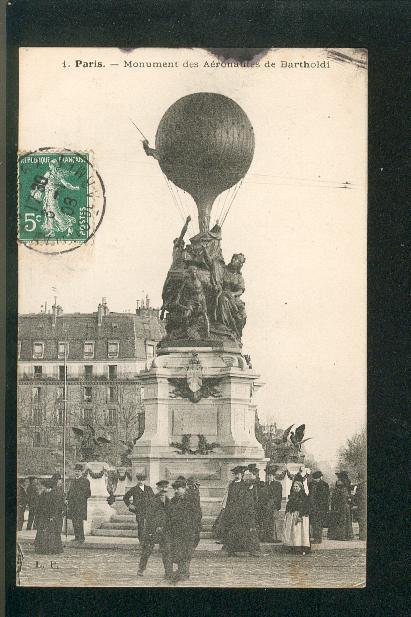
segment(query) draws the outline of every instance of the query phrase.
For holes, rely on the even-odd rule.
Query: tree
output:
[[[338,466],[340,470],[346,470],[352,479],[357,480],[366,478],[367,452],[367,440],[365,428],[363,429],[358,433],[354,434],[351,438],[347,440],[346,445],[341,448],[339,452],[339,457]]]

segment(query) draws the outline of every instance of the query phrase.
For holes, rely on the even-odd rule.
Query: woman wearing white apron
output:
[[[296,481],[292,486],[286,509],[283,532],[283,542],[284,546],[288,547],[294,552],[305,555],[310,549],[309,520],[309,499],[304,490],[303,483]]]

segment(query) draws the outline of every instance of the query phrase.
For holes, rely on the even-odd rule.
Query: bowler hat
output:
[[[83,465],[79,463],[77,463],[76,465],[75,463],[74,470],[79,470],[83,471]]]
[[[343,478],[348,479],[348,475],[347,471],[338,471],[340,472],[336,472],[335,475],[340,478]]]
[[[137,474],[136,475],[136,480],[139,481],[144,481],[146,478],[145,474],[139,473]]]
[[[318,470],[314,472],[313,472],[311,477],[313,478],[311,479],[316,479],[321,478],[323,474],[322,473],[322,472]]]
[[[169,484],[170,483],[166,480],[161,480],[156,483],[156,486],[160,488],[167,487]]]
[[[181,487],[186,488],[187,484],[185,479],[178,479],[174,481],[172,485],[172,488],[176,489],[181,488]]]
[[[277,471],[278,467],[277,465],[270,465],[268,464],[265,469],[266,473],[276,474],[274,473]]]
[[[259,472],[259,469],[255,463],[252,463],[247,466],[247,469],[253,473],[255,472]]]
[[[235,474],[243,473],[243,472],[245,468],[242,466],[237,466],[233,468],[232,467],[231,471],[234,475]]]

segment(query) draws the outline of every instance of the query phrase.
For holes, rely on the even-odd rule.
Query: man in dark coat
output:
[[[87,520],[87,501],[91,494],[89,480],[83,476],[83,468],[81,464],[76,464],[74,471],[75,478],[72,481],[67,495],[68,511],[68,516],[72,521],[74,532],[74,541],[81,544],[85,542],[84,529],[84,520]]]
[[[158,543],[161,554],[165,572],[165,577],[168,581],[172,579],[172,562],[170,557],[169,550],[164,531],[167,519],[167,513],[169,506],[170,500],[167,495],[169,482],[165,480],[157,481],[158,493],[151,499],[146,512],[146,522],[145,526],[138,572],[138,576],[143,576],[150,556],[156,543]]]
[[[137,474],[136,477],[137,484],[129,489],[125,494],[123,500],[126,505],[131,512],[135,513],[138,531],[138,538],[141,544],[143,542],[144,532],[144,528],[148,509],[151,501],[154,497],[154,493],[151,487],[144,483],[145,477],[143,474]]]
[[[165,531],[169,550],[172,563],[176,563],[178,568],[174,576],[174,581],[188,580],[190,575],[189,567],[195,548],[197,540],[198,527],[202,514],[198,507],[198,503],[191,495],[187,494],[187,484],[185,480],[181,479],[174,482],[172,486],[175,490],[175,496],[171,499],[167,513],[167,519]]]
[[[278,527],[279,513],[281,509],[282,497],[282,485],[280,481],[275,480],[275,475],[276,467],[267,466],[265,470],[267,474],[267,481],[263,489],[260,493],[260,500],[258,504],[258,509],[261,510],[261,516],[260,539],[266,542],[281,543],[280,534]]]
[[[261,536],[264,525],[264,517],[262,509],[257,505],[264,502],[265,482],[261,480],[259,475],[260,471],[255,463],[252,463],[247,466],[247,471],[253,475],[253,493],[256,505],[257,521],[259,533]]]
[[[29,511],[26,529],[31,531],[32,527],[36,530],[36,514],[39,498],[40,492],[37,478],[33,477],[29,477],[29,485],[27,489],[27,500]]]
[[[322,478],[322,471],[316,471],[312,474],[309,486],[310,527],[310,538],[313,543],[322,543],[323,527],[328,526],[329,504],[330,495],[329,486]]]

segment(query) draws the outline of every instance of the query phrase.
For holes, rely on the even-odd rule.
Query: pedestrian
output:
[[[84,531],[84,520],[87,520],[87,501],[91,494],[89,481],[83,474],[83,466],[80,464],[76,464],[74,470],[74,478],[71,482],[67,497],[68,514],[67,515],[72,521],[74,532],[74,537],[73,542],[80,544],[83,544],[85,540]]]
[[[367,532],[367,483],[366,479],[360,478],[356,491],[355,496],[355,502],[357,509],[357,518],[359,526],[359,540],[366,540]]]
[[[28,487],[26,479],[22,478],[23,479],[19,479],[17,486],[17,530],[21,531],[23,527],[25,513],[28,502],[27,489]]]
[[[242,482],[243,475],[248,467],[245,466],[237,466],[230,470],[234,477],[227,487],[222,500],[221,509],[219,514],[213,526],[213,531],[214,537],[219,541],[216,543],[223,543],[224,531],[224,515],[227,504],[240,483]],[[224,545],[222,548],[224,549]]]
[[[263,530],[264,523],[263,516],[263,508],[261,508],[257,505],[264,502],[265,482],[261,480],[259,475],[260,471],[255,463],[252,463],[247,466],[247,470],[253,475],[253,492],[256,505],[257,520],[258,532],[261,537]]]
[[[248,553],[253,556],[259,556],[259,549],[260,551],[258,532],[257,513],[258,506],[255,497],[255,477],[248,469],[244,474],[242,482],[238,486],[233,492],[231,497],[227,502],[224,517],[224,545],[229,556],[235,556],[239,551]]]
[[[171,499],[167,513],[167,518],[165,530],[166,539],[170,553],[171,562],[177,564],[177,569],[176,573],[172,575],[175,582],[188,580],[190,576],[190,563],[196,546],[198,527],[198,520],[201,515],[193,497],[187,494],[187,482],[182,479],[178,479],[172,485],[175,491],[175,496]]]
[[[296,475],[292,477],[292,482],[291,489],[295,482],[298,482],[302,484],[305,493],[307,496],[309,491],[308,487],[308,484],[310,472],[310,469],[305,467],[305,465],[301,465]]]
[[[283,532],[283,544],[294,552],[304,555],[311,550],[309,528],[309,499],[304,490],[303,484],[297,481],[293,483],[286,507]]]
[[[341,477],[341,473],[337,473],[338,480],[336,482],[331,498],[331,505],[330,520],[327,537],[334,540],[348,541],[353,539],[353,532],[351,514],[351,494],[348,488],[344,475]]]
[[[197,514],[197,529],[195,543],[195,548],[197,547],[200,541],[202,524],[201,498],[200,493],[200,485],[193,476],[187,479],[187,495],[193,502],[194,507]]]
[[[145,474],[136,474],[136,485],[130,488],[124,495],[123,500],[129,510],[134,513],[136,517],[138,538],[140,543],[143,543],[144,531],[144,527],[148,509],[151,501],[154,497],[154,493],[151,487],[144,483],[145,479]]]
[[[267,480],[263,491],[260,492],[260,500],[258,507],[261,512],[261,527],[260,540],[265,542],[276,543],[281,543],[279,525],[279,521],[282,499],[282,484],[275,477],[276,467],[271,466],[267,466],[265,470],[267,475]]]
[[[63,490],[63,486],[62,477],[60,473],[54,473],[51,479],[54,485],[52,491],[58,505],[57,509],[59,513],[60,513],[56,522],[56,526],[61,534],[62,530],[63,524],[63,519],[65,511],[65,496]]]
[[[33,476],[29,476],[29,485],[27,489],[27,496],[29,512],[28,517],[26,528],[27,530],[36,529],[36,514],[40,491],[39,486],[38,480]]]
[[[172,580],[173,570],[168,543],[165,534],[165,529],[170,501],[168,496],[169,482],[164,479],[156,483],[158,491],[150,501],[146,514],[146,521],[143,538],[138,572],[138,576],[144,576],[148,561],[156,543],[158,543],[163,563],[166,580]]]
[[[43,481],[44,491],[40,493],[38,501],[37,512],[37,534],[34,542],[35,552],[39,554],[58,554],[63,552],[63,547],[61,539],[61,525],[62,509],[64,505],[56,492],[56,481],[52,479],[47,479]]]
[[[313,543],[322,543],[323,527],[328,527],[329,505],[329,485],[322,479],[323,473],[318,470],[313,472],[309,486],[310,523],[310,538]]]

